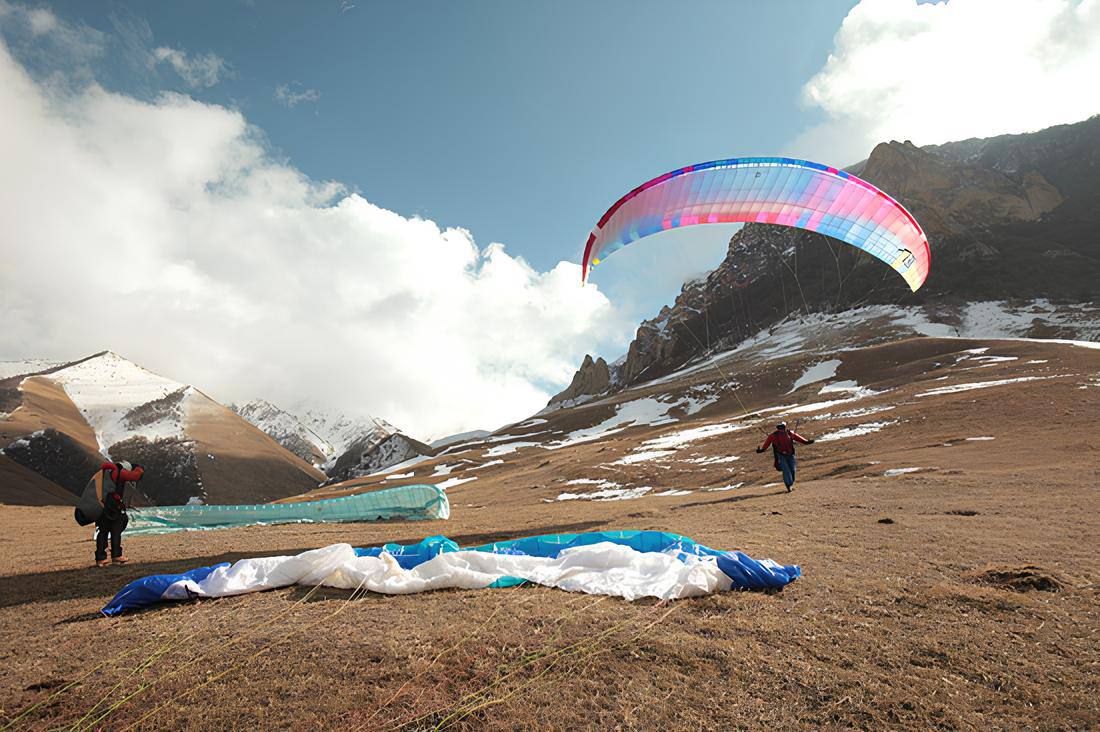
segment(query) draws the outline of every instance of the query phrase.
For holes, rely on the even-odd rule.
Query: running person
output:
[[[775,431],[768,436],[765,442],[756,452],[761,453],[765,452],[770,445],[773,449],[776,467],[783,473],[783,479],[787,492],[791,492],[796,476],[797,461],[795,455],[795,443],[814,444],[814,439],[806,439],[796,433],[792,430],[788,430],[786,423],[781,423],[776,426]]]

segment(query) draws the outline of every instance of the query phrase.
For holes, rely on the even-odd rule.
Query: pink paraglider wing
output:
[[[621,247],[660,231],[686,226],[716,223],[767,223],[806,229],[830,236],[862,249],[893,267],[915,292],[926,280],[930,267],[930,248],[922,229],[910,213],[885,192],[847,172],[816,163],[788,158],[741,158],[703,163],[676,170],[648,181],[622,197],[603,215],[586,243],[581,280],[586,280],[591,267]]]

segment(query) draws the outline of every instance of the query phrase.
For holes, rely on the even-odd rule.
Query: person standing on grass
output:
[[[128,523],[124,494],[126,487],[141,480],[145,469],[139,465],[132,466],[127,462],[106,462],[101,466],[102,486],[102,512],[95,521],[97,531],[95,557],[97,566],[101,567],[112,563],[125,564],[128,560],[122,553],[121,536]],[[111,548],[111,561],[107,559],[108,540]]]
[[[782,473],[787,492],[791,492],[796,476],[797,461],[795,455],[795,443],[807,444],[814,444],[814,439],[806,439],[796,433],[792,430],[788,430],[786,423],[779,423],[776,427],[775,431],[768,436],[764,444],[755,451],[759,454],[766,451],[768,447],[772,447],[776,466]]]

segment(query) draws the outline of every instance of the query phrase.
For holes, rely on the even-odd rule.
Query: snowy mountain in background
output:
[[[243,418],[270,436],[289,451],[316,467],[321,468],[335,456],[337,451],[332,443],[304,424],[299,417],[262,399],[256,399],[241,405],[231,404],[230,408]]]
[[[137,438],[150,441],[178,439],[184,436],[185,410],[193,399],[209,399],[187,385],[159,376],[109,351],[92,358],[50,373],[49,378],[61,386],[93,430],[101,453],[110,460],[112,446]]]
[[[388,435],[380,441],[375,441],[372,436],[366,435],[359,441],[353,442],[343,454],[327,467],[326,473],[329,477],[329,482],[339,482],[371,475],[411,460],[435,456],[438,451],[428,445],[399,432]]]
[[[432,454],[432,448],[404,434],[386,421],[372,417],[353,417],[314,407],[301,407],[292,411],[283,409],[264,400],[258,399],[232,408],[242,417],[280,443],[283,447],[325,472],[330,479],[337,476],[343,479],[373,472],[422,454]]]
[[[305,491],[324,480],[324,475],[195,387],[160,376],[108,350],[68,364],[37,360],[5,363],[0,390],[0,468],[14,475],[13,463],[76,495],[104,459],[137,462],[148,468],[140,488],[151,503],[178,504],[196,500],[209,503],[262,503]]]
[[[303,407],[298,410],[301,422],[310,429],[328,441],[332,448],[326,464],[330,465],[350,448],[353,444],[358,443],[372,447],[377,445],[391,435],[400,432],[396,427],[381,419],[373,417],[354,417],[314,407]]]

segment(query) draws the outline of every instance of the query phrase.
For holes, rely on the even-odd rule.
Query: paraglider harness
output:
[[[99,511],[85,511],[79,506],[75,509],[74,516],[77,523],[83,526],[99,522],[105,519],[111,521],[121,520],[122,530],[128,525],[129,519],[127,511],[130,506],[123,497],[128,483],[131,488],[130,504],[133,500],[133,490],[136,490],[136,481],[122,480],[123,470],[132,470],[142,466],[136,465],[132,468],[126,468],[123,463],[117,462],[103,464],[98,475],[102,501],[97,501]],[[103,483],[108,477],[111,473],[112,490],[108,492]],[[117,481],[114,476],[118,476]]]

